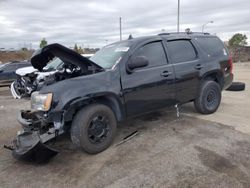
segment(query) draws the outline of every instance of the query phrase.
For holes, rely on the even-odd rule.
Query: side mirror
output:
[[[148,59],[144,56],[135,56],[137,57],[132,57],[128,64],[127,65],[127,69],[129,73],[132,73],[134,69],[144,67],[148,65],[149,63]]]

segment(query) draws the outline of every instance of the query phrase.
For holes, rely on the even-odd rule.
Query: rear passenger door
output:
[[[189,101],[195,99],[199,88],[200,72],[203,67],[203,65],[200,60],[198,56],[198,53],[190,39],[180,39],[178,40],[173,40],[167,41],[167,48],[169,56],[170,56],[171,62],[174,68],[175,74],[176,100],[177,98],[178,103],[188,102]]]
[[[137,56],[144,56],[150,63],[145,67],[135,69],[131,74],[127,73],[126,71],[123,73],[122,80],[123,93],[126,105],[127,116],[133,116],[156,109],[169,105],[173,104],[175,99],[174,78],[174,73],[173,66],[168,63],[164,47],[163,46],[162,41],[153,41],[147,43],[141,44],[133,53],[130,59]]]

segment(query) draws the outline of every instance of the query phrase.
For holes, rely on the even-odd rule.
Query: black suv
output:
[[[36,52],[31,59],[32,66],[40,70],[52,59],[56,57],[61,59],[66,65],[74,65],[74,75],[64,77],[63,74],[67,75],[70,71],[61,72],[59,76],[55,76],[49,80],[57,79],[61,81],[45,85],[39,92],[34,92],[31,97],[31,111],[21,111],[18,118],[23,127],[23,131],[19,133],[12,148],[14,156],[19,158],[49,156],[54,156],[58,152],[49,146],[49,141],[66,132],[70,132],[72,141],[75,145],[88,153],[94,154],[102,151],[109,147],[115,135],[117,123],[127,118],[169,106],[190,102],[194,102],[195,109],[202,114],[210,114],[216,111],[220,104],[221,98],[221,91],[229,87],[233,79],[232,68],[232,61],[226,48],[218,37],[205,33],[166,33],[155,36],[150,36],[130,39],[114,43],[106,46],[89,59],[85,58],[71,50],[58,44],[51,44]]]

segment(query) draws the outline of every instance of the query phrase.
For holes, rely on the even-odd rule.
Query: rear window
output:
[[[167,44],[168,49],[170,53],[171,58],[173,63],[178,63],[192,61],[196,59],[197,57],[196,51],[195,50],[193,46],[189,40],[176,40],[174,41],[169,41]]]
[[[201,48],[207,53],[209,57],[213,57],[224,56],[228,55],[227,51],[224,46],[220,39],[216,38],[203,37],[201,38],[196,38],[196,40]]]

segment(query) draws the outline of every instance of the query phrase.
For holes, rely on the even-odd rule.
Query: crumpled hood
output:
[[[49,61],[50,61],[55,57],[57,57],[61,59],[64,63],[69,64],[73,64],[77,66],[78,66],[85,71],[90,70],[94,68],[99,69],[103,69],[103,68],[87,58],[82,56],[76,52],[66,47],[56,43],[54,43],[46,46],[34,52],[31,58],[31,63],[34,68],[39,70],[40,72],[47,65]]]

